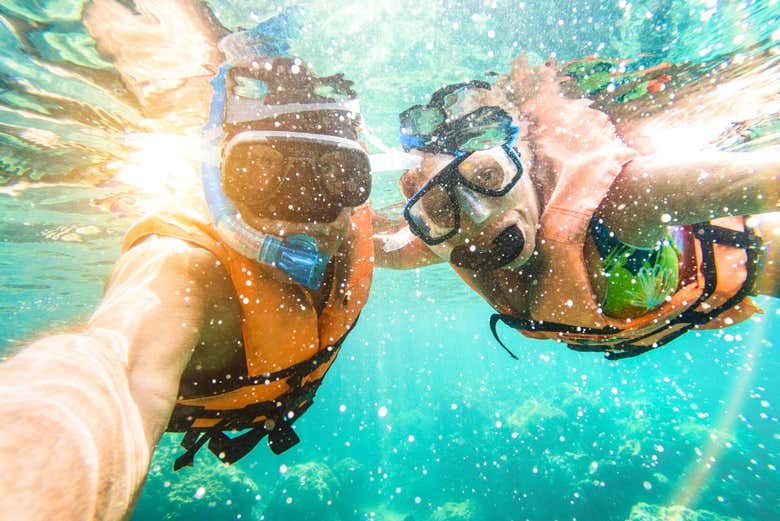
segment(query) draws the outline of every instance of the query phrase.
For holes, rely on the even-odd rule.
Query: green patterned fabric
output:
[[[679,251],[670,236],[663,240],[654,248],[638,248],[621,242],[601,223],[594,221],[591,228],[602,262],[602,270],[607,279],[607,286],[602,308],[606,315],[617,318],[628,318],[640,316],[663,302],[676,291],[679,281]]]

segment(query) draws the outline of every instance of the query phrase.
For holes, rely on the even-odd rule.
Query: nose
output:
[[[485,203],[480,196],[467,188],[460,186],[456,189],[456,196],[461,206],[463,212],[476,224],[480,224],[486,221],[491,216],[491,209]]]

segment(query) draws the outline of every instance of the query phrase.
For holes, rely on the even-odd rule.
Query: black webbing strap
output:
[[[495,339],[508,354],[517,361],[518,357],[512,353],[499,337],[497,331],[497,326],[498,322],[502,322],[512,328],[531,332],[536,331],[545,332],[587,334],[614,334],[621,330],[612,326],[607,326],[603,328],[591,328],[578,326],[574,326],[544,321],[537,321],[530,319],[522,319],[505,314],[495,313],[490,316],[490,329]],[[590,349],[590,346],[583,346],[582,350],[595,351],[602,351],[603,348],[596,346]]]
[[[177,458],[174,463],[174,470],[193,465],[195,455],[208,440],[208,449],[225,463],[231,464],[245,456],[249,452],[267,435],[270,449],[278,455],[301,441],[290,425],[310,406],[321,379],[301,385],[301,380],[319,366],[331,360],[337,354],[346,335],[332,345],[316,353],[309,358],[282,370],[255,377],[246,385],[256,385],[287,378],[292,391],[274,400],[256,403],[235,411],[208,411],[204,408],[199,408],[188,416],[194,418],[222,418],[217,424],[210,428],[202,430],[188,428],[181,443],[186,452]],[[270,431],[263,425],[255,425],[252,420],[261,415],[273,420],[275,425]],[[224,431],[245,429],[250,428],[249,432],[230,438]]]
[[[191,429],[186,432],[180,444],[187,451],[174,461],[174,472],[185,466],[192,466],[197,452],[208,442],[208,449],[224,463],[231,464],[244,457],[267,435],[269,446],[275,454],[280,454],[298,443],[300,439],[292,428],[293,422],[305,412],[311,404],[315,392],[321,380],[308,383],[275,400],[253,404],[240,410],[227,412],[222,420],[211,428],[201,430]],[[257,425],[248,423],[259,414],[273,421],[273,427],[267,428],[266,424]],[[248,424],[253,425],[247,432],[233,437],[226,436],[225,431],[246,429]]]
[[[262,438],[268,433],[262,426],[258,426],[243,434],[231,438],[224,434],[220,428],[216,427],[202,432],[191,430],[186,433],[181,444],[187,451],[175,460],[173,468],[175,472],[185,466],[192,466],[195,455],[208,440],[208,449],[225,463],[231,464],[244,456],[253,449]]]
[[[250,378],[246,385],[257,385],[266,383],[266,381],[273,382],[286,378],[295,377],[299,380],[306,375],[310,373],[320,365],[327,362],[336,355],[346,335],[334,344],[324,349],[319,351],[307,359],[275,372],[268,373]]]
[[[572,342],[568,343],[568,347],[573,350],[590,352],[603,351],[608,360],[619,360],[634,357],[666,344],[698,325],[709,322],[747,297],[753,288],[757,275],[763,240],[744,224],[743,230],[733,230],[705,223],[692,226],[695,237],[699,240],[702,253],[702,264],[701,268],[704,278],[704,288],[698,299],[683,313],[659,328],[629,341],[611,343],[586,340],[582,343]],[[718,278],[715,256],[714,244],[726,245],[744,249],[746,253],[746,278],[739,290],[722,305],[707,312],[694,311],[716,291]],[[518,359],[501,340],[497,332],[497,325],[499,321],[515,329],[531,332],[536,331],[553,333],[607,335],[619,333],[620,329],[609,326],[602,328],[591,328],[527,319],[522,319],[509,315],[496,313],[490,316],[490,329],[495,339],[514,359]],[[638,345],[634,343],[657,334],[664,329],[671,328],[679,323],[684,325],[653,343],[651,346]]]

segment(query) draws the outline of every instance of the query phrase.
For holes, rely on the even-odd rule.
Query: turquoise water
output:
[[[777,300],[757,299],[766,312],[752,321],[724,331],[690,334],[657,352],[617,363],[550,343],[512,337],[512,345],[520,360],[511,360],[492,339],[486,323],[491,311],[446,266],[406,272],[377,271],[369,303],[317,396],[315,404],[295,425],[303,442],[279,457],[262,444],[232,468],[220,467],[207,451],[198,455],[195,468],[172,473],[179,436],[166,436],[155,456],[150,477],[133,519],[208,519],[448,521],[461,520],[771,520],[780,518],[780,435],[778,412],[780,360],[774,343],[779,334]],[[138,105],[106,58],[100,56],[81,21],[83,2],[75,0],[0,0],[0,304],[5,319],[0,329],[0,353],[8,353],[28,339],[75,325],[93,310],[126,226],[152,204],[163,203],[178,179],[187,175],[186,162],[163,162],[157,149],[149,161],[138,154],[155,148]],[[652,60],[700,63],[723,54],[778,46],[780,6],[776,1],[742,2],[651,0],[636,2],[527,1],[387,2],[312,2],[306,4],[306,30],[292,46],[320,75],[342,72],[356,83],[368,129],[388,145],[394,145],[398,111],[425,100],[440,85],[507,71],[510,60],[522,51],[541,61],[553,55],[561,62],[594,53],[610,57],[652,56]],[[227,0],[208,2],[222,23],[232,29],[255,24],[289,3]],[[375,177],[372,199],[377,208],[399,201],[394,173]],[[176,146],[197,128],[182,121],[161,146]]]

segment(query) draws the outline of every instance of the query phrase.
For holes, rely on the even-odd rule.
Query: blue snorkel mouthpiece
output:
[[[262,245],[258,256],[258,260],[276,267],[284,272],[295,281],[307,287],[315,289],[319,287],[324,277],[329,260],[329,256],[318,252],[316,240],[308,235],[296,234],[284,240],[274,236],[267,235]]]

